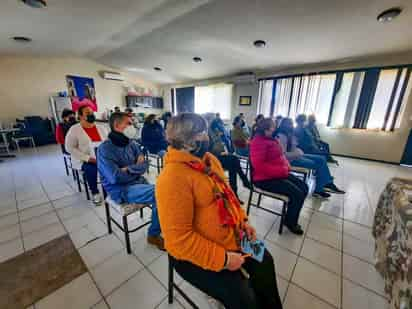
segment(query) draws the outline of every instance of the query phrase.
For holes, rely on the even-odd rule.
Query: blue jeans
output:
[[[240,156],[247,157],[249,156],[249,152],[248,148],[235,148],[235,153]]]
[[[124,200],[129,203],[133,203],[152,204],[152,221],[150,226],[148,230],[148,236],[158,236],[161,234],[161,230],[158,215],[155,197],[155,189],[154,185],[150,184],[135,184],[128,187],[124,193]]]
[[[319,192],[323,191],[324,186],[333,182],[333,177],[332,177],[326,160],[324,156],[320,155],[308,154],[304,154],[301,158],[294,160],[290,162],[292,166],[301,167],[316,170],[316,185],[315,192]]]
[[[95,195],[99,193],[97,182],[97,164],[85,162],[86,163],[83,163],[81,168],[85,175],[87,183],[89,187],[92,194],[93,195]]]

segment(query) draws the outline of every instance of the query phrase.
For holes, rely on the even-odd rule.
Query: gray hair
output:
[[[189,148],[195,147],[195,137],[199,134],[203,132],[207,132],[207,123],[205,119],[201,116],[197,114],[193,113],[183,113],[177,116],[172,117],[167,126],[167,132],[166,130],[167,139],[171,146],[176,149]]]

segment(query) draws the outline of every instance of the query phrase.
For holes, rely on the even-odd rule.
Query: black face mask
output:
[[[69,123],[71,124],[76,122],[76,118],[74,117],[69,117],[68,122]]]
[[[87,114],[86,121],[90,123],[94,123],[96,119],[96,118],[94,114],[89,114],[88,116]]]
[[[190,153],[199,158],[203,158],[203,157],[208,150],[209,148],[209,141],[207,140],[203,141],[196,141],[196,148],[190,152]]]

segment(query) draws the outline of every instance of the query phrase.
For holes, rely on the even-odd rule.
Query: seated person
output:
[[[147,117],[144,123],[142,130],[141,138],[142,144],[149,152],[153,154],[157,154],[163,156],[166,151],[168,145],[165,136],[165,132],[163,128],[157,119],[155,114],[151,114],[147,116]]]
[[[306,128],[308,131],[312,136],[315,142],[318,146],[320,150],[330,155],[328,157],[328,162],[338,164],[338,160],[337,162],[330,154],[330,149],[329,144],[321,140],[320,134],[317,127],[316,123],[316,119],[315,115],[309,115],[307,121]]]
[[[256,135],[250,143],[250,158],[253,169],[253,182],[255,186],[266,191],[278,194],[286,195],[289,199],[285,221],[286,226],[293,234],[302,235],[303,231],[301,227],[298,223],[299,215],[305,199],[308,193],[308,188],[305,182],[290,173],[290,166],[288,161],[278,140],[272,137],[275,130],[275,124],[271,118],[265,118],[259,122],[257,126]]]
[[[136,134],[136,130],[131,119],[126,113],[118,112],[112,114],[109,121],[111,130],[108,136],[108,140],[101,144],[98,149],[98,166],[103,186],[112,200],[119,204],[124,203],[152,204],[152,221],[148,231],[147,242],[163,250],[163,241],[160,228],[155,197],[154,193],[155,191],[154,185],[148,183],[142,175],[146,172],[148,163],[145,161],[143,153],[141,153],[139,145],[133,138]]]
[[[247,176],[243,171],[241,167],[239,158],[229,153],[224,142],[222,141],[220,133],[217,131],[209,130],[209,151],[216,156],[222,165],[224,169],[228,171],[229,175],[229,182],[232,189],[238,197],[237,176],[238,174],[241,179],[243,184],[246,188],[250,188],[250,183]],[[242,205],[244,203],[241,201]]]
[[[324,150],[320,149],[309,130],[306,127],[306,115],[301,114],[296,117],[296,127],[294,131],[300,148],[302,149],[304,153],[309,154],[315,154],[320,155],[325,157],[325,159],[329,161],[332,160],[330,154]]]
[[[259,114],[255,119],[254,124],[252,126],[252,139],[255,136],[256,132],[256,130],[258,122],[264,119],[264,115],[263,114]]]
[[[172,116],[172,113],[170,112],[166,112],[162,115],[161,119],[161,123],[162,127],[166,130],[168,122]]]
[[[75,112],[69,109],[64,109],[61,116],[62,122],[61,122],[56,126],[56,130],[55,134],[56,138],[56,142],[61,145],[62,151],[64,154],[68,154],[68,153],[65,148],[65,138],[69,130],[76,122]]]
[[[276,129],[278,129],[283,118],[281,115],[279,115],[275,117],[275,123]]]
[[[233,153],[232,145],[231,143],[230,136],[224,125],[223,121],[220,117],[220,113],[216,113],[214,118],[213,118],[209,124],[209,129],[215,134],[220,136],[220,137],[224,143],[229,153]]]
[[[260,263],[242,254],[238,234],[244,234],[251,240],[256,239],[256,231],[248,222],[246,214],[239,204],[233,192],[223,179],[225,175],[219,162],[212,154],[206,153],[208,146],[207,123],[201,116],[191,113],[185,113],[172,118],[168,124],[167,135],[170,146],[165,158],[165,167],[157,180],[156,191],[160,221],[166,248],[179,275],[195,287],[222,303],[226,309],[281,309],[282,305],[277,286],[274,262],[270,253],[265,249],[263,261]],[[250,275],[250,280],[245,280],[245,271]]]
[[[279,127],[275,132],[276,135],[282,147],[285,154],[292,166],[302,167],[312,169],[316,171],[316,186],[314,194],[315,197],[327,198],[331,196],[327,192],[343,194],[345,192],[341,190],[335,185],[325,158],[319,155],[309,154],[304,153],[298,146],[297,140],[294,134],[293,121],[289,118],[283,118]]]
[[[95,154],[95,148],[103,141],[107,139],[107,133],[104,127],[95,124],[96,119],[92,109],[87,104],[79,107],[78,112],[78,116],[80,123],[73,125],[68,132],[65,141],[65,147],[67,152],[71,154],[73,168],[80,169],[84,172],[88,185],[93,196],[93,202],[97,205],[101,203],[102,201],[97,184],[97,168]]]
[[[242,121],[240,117],[236,117],[233,121],[233,128],[231,132],[232,143],[234,147],[235,151],[235,153],[241,156],[247,157],[249,154],[248,143],[249,145],[249,135],[247,135],[241,126],[242,125]]]

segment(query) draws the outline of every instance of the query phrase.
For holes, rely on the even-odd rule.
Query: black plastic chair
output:
[[[103,192],[107,223],[108,231],[109,235],[113,232],[111,223],[113,222],[124,234],[126,246],[127,253],[132,254],[130,238],[129,234],[137,231],[150,224],[151,224],[151,220],[144,223],[129,231],[128,216],[140,211],[140,218],[143,218],[143,209],[147,207],[151,208],[151,205],[147,204],[140,204],[136,203],[128,204],[118,204],[109,198],[104,188],[103,187]],[[122,218],[122,223],[117,222],[111,215],[111,208],[119,214]]]
[[[247,213],[249,216],[251,206],[255,206],[257,208],[281,217],[279,228],[279,234],[282,234],[284,222],[285,221],[286,213],[289,202],[289,198],[285,195],[270,192],[259,188],[254,185],[253,176],[253,166],[251,160],[249,159],[251,186],[250,191],[247,208]],[[277,212],[273,210],[260,206],[262,196],[269,197],[278,200],[282,202],[282,208],[281,212]],[[258,199],[256,204],[252,202],[253,195],[254,193],[258,194]]]
[[[174,289],[189,303],[191,307],[195,309],[199,309],[199,308],[183,291],[174,281],[174,270],[173,259],[169,254],[168,256],[168,302],[169,304],[173,304],[174,296]]]

